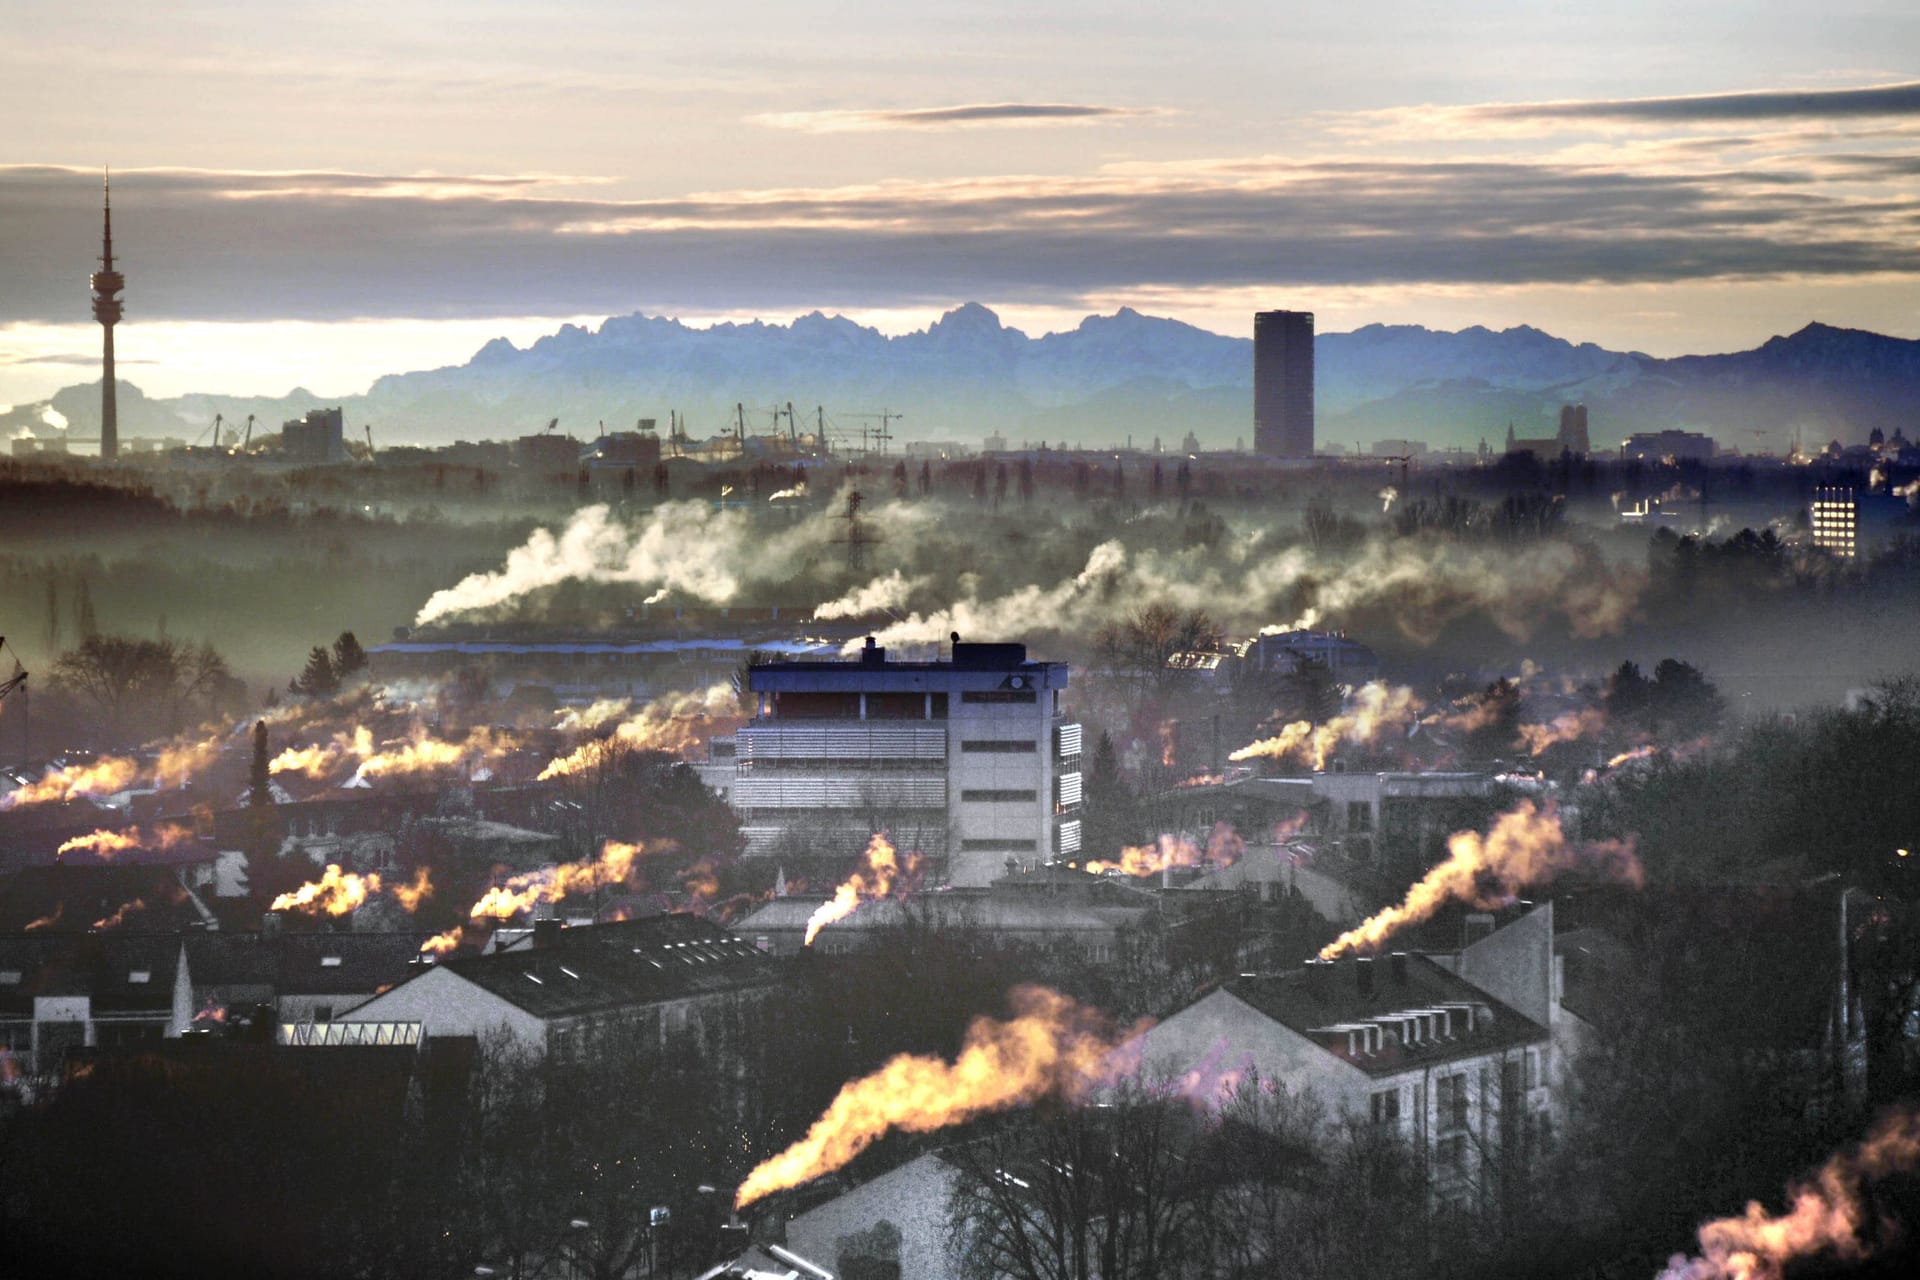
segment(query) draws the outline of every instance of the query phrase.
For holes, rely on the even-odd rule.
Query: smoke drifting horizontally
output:
[[[892,1129],[926,1133],[1049,1097],[1080,1099],[1105,1078],[1108,1057],[1119,1043],[1100,1014],[1047,987],[1021,986],[1009,995],[1015,1017],[1005,1021],[981,1017],[972,1022],[959,1055],[950,1063],[925,1055],[898,1055],[868,1077],[848,1083],[800,1141],[754,1168],[737,1192],[736,1208],[839,1169]]]
[[[1657,1280],[1783,1280],[1793,1263],[1821,1255],[1853,1264],[1874,1256],[1875,1246],[1868,1233],[1873,1217],[1863,1192],[1864,1184],[1920,1167],[1920,1112],[1909,1109],[1886,1114],[1858,1148],[1833,1155],[1807,1183],[1789,1186],[1789,1207],[1779,1215],[1770,1214],[1757,1202],[1750,1202],[1743,1214],[1706,1223],[1697,1230],[1701,1254],[1691,1259],[1675,1254]]]
[[[902,860],[884,833],[875,833],[863,855],[863,866],[837,887],[833,896],[814,911],[807,924],[803,945],[810,946],[823,928],[852,914],[862,902],[886,898],[892,895],[898,883],[917,874],[921,861],[918,854],[910,851]]]
[[[1449,902],[1462,902],[1481,910],[1509,904],[1523,889],[1544,886],[1559,876],[1574,871],[1600,876],[1639,888],[1646,877],[1630,842],[1610,841],[1575,843],[1567,838],[1554,804],[1539,808],[1532,801],[1523,801],[1498,817],[1485,837],[1474,831],[1455,832],[1448,840],[1448,857],[1410,888],[1401,904],[1382,910],[1320,951],[1321,959],[1332,959],[1350,951],[1375,951],[1399,930],[1428,919]]]

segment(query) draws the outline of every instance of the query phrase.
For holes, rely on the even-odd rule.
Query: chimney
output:
[[[1369,956],[1358,956],[1353,960],[1357,991],[1364,998],[1371,998],[1375,992],[1374,959]]]
[[[280,912],[268,911],[261,917],[260,932],[263,937],[277,937],[281,934],[283,923],[283,917]]]
[[[1408,953],[1401,951],[1395,951],[1390,954],[1390,967],[1392,979],[1396,985],[1405,986],[1409,980],[1409,964]]]
[[[546,949],[552,947],[557,942],[564,927],[564,921],[558,918],[537,918],[533,923],[532,944],[533,949]]]
[[[1306,984],[1308,992],[1318,999],[1325,999],[1329,993],[1332,969],[1335,962],[1329,960],[1309,959],[1305,965]]]
[[[882,666],[885,661],[886,649],[877,645],[876,637],[868,635],[861,656],[862,666]]]

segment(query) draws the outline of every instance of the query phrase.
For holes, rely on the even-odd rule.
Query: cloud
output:
[[[857,109],[770,113],[749,116],[747,121],[771,127],[814,133],[864,132],[887,130],[1095,124],[1172,115],[1167,109],[1069,103],[1037,103],[1001,102],[904,109]]]
[[[1661,123],[1704,121],[1803,120],[1893,116],[1920,116],[1920,81],[1823,90],[1767,90],[1629,99],[1572,100],[1508,104],[1486,104],[1465,109],[1467,114],[1485,119],[1631,120]]]
[[[620,199],[555,176],[137,171],[116,175],[115,242],[125,261],[128,334],[143,320],[345,319],[732,310],[938,306],[969,297],[1061,306],[1138,291],[1401,286],[1518,286],[1864,277],[1920,272],[1920,249],[1904,231],[1920,209],[1898,157],[1755,156],[1736,163],[1638,161],[1594,155],[1466,160],[1258,157],[1102,168],[1088,175],[1026,175],[687,194],[665,199]],[[72,283],[97,252],[97,175],[89,169],[0,166],[0,324],[85,319],[86,299]]]

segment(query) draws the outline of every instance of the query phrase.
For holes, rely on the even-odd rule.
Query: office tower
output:
[[[1288,311],[1268,311],[1255,315],[1255,451],[1264,455],[1289,458],[1310,458],[1314,451],[1314,314]]]

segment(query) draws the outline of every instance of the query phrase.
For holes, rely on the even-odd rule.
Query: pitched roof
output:
[[[769,985],[779,980],[779,968],[756,949],[711,921],[688,914],[670,914],[635,920],[562,929],[548,945],[453,957],[439,965],[538,1018],[557,1019]]]
[[[170,1009],[181,939],[171,934],[40,934],[0,937],[0,1016],[32,1016],[34,998],[53,996],[88,996],[95,1014],[134,1013],[163,1013]]]
[[[187,937],[190,973],[195,987],[269,987],[278,995],[362,995],[400,983],[418,971],[420,948],[430,935],[424,933],[336,932],[268,934],[252,932],[205,934]]]
[[[923,923],[935,927],[1014,932],[1108,932],[1151,913],[1151,907],[1092,906],[1069,897],[1034,893],[985,893],[954,890],[905,899],[888,899],[864,902],[851,914],[827,927],[838,932],[869,932]],[[815,911],[828,899],[817,896],[791,896],[767,902],[733,926],[739,934],[804,929]]]
[[[1548,1039],[1548,1030],[1422,955],[1409,955],[1398,969],[1399,957],[1373,961],[1372,991],[1362,989],[1360,962],[1351,960],[1272,975],[1243,975],[1224,984],[1224,989],[1262,1014],[1321,1046],[1324,1050],[1372,1075],[1389,1074],[1416,1066],[1471,1057]],[[1378,1037],[1371,1052],[1364,1051],[1361,1035],[1347,1036],[1344,1029],[1365,1024],[1392,1023],[1394,1015],[1451,1007],[1473,1008],[1470,1028],[1462,1010],[1452,1018],[1452,1034],[1415,1040],[1395,1032]]]

